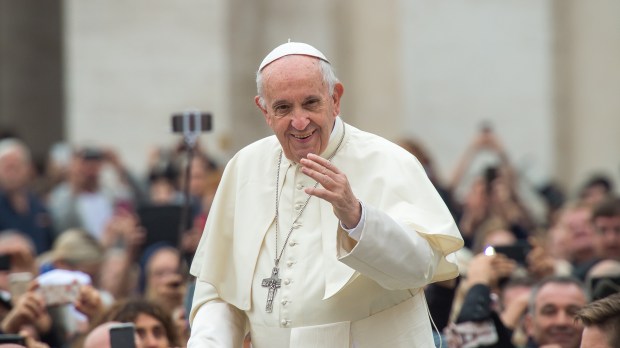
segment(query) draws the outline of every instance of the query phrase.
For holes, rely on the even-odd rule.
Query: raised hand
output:
[[[307,158],[301,160],[302,172],[318,182],[321,187],[310,187],[305,189],[306,193],[325,200],[332,204],[334,213],[338,219],[342,222],[345,227],[350,228],[356,227],[361,218],[361,204],[355,196],[351,188],[346,175],[342,172],[328,160],[314,154],[308,154]]]
[[[104,306],[99,291],[90,285],[81,285],[78,297],[74,304],[77,310],[81,312],[87,316],[91,321],[95,315],[101,312],[104,308]]]
[[[44,300],[40,294],[35,291],[39,285],[34,281],[30,286],[28,291],[19,297],[13,308],[3,319],[1,325],[1,330],[6,333],[18,333],[24,326],[33,324],[40,333],[49,331],[51,324],[51,320],[46,309]]]

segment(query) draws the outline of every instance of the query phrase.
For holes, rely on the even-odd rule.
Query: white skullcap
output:
[[[268,54],[263,60],[259,67],[258,71],[260,71],[266,66],[276,60],[285,56],[292,55],[304,55],[318,58],[325,61],[329,63],[326,57],[318,50],[312,46],[305,43],[295,42],[287,42],[277,47]]]

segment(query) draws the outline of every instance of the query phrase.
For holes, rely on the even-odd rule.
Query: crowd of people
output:
[[[158,149],[149,156],[149,170],[146,178],[140,178],[129,172],[118,154],[111,149],[89,146],[71,148],[65,145],[54,146],[44,172],[37,173],[27,144],[15,137],[0,139],[0,285],[0,338],[15,335],[29,347],[106,347],[99,339],[108,337],[108,327],[115,323],[134,323],[138,347],[184,347],[189,336],[187,320],[188,305],[191,301],[191,282],[187,268],[198,244],[221,171],[200,148],[190,158],[182,145],[172,149]],[[191,171],[186,185],[183,170],[189,167]]]
[[[437,182],[440,192],[446,192],[448,205],[453,211],[467,247],[458,252],[460,277],[454,280],[431,284],[425,290],[438,330],[436,337],[451,347],[553,347],[570,348],[599,346],[604,347],[620,347],[620,341],[614,331],[620,323],[618,296],[608,300],[612,305],[604,316],[590,319],[592,305],[596,308],[599,300],[620,291],[620,200],[613,190],[612,180],[602,175],[595,175],[574,191],[563,191],[556,185],[534,187],[519,176],[496,134],[489,129],[483,129],[466,149],[449,183],[444,186]],[[475,178],[461,200],[449,194],[456,191],[474,158],[481,152],[494,153],[497,160],[492,166],[483,169]],[[594,322],[603,323],[607,334],[598,336],[596,341],[581,344],[584,323],[592,326]],[[538,214],[524,197],[530,189],[543,208]],[[419,158],[427,158],[426,154],[417,154]],[[426,165],[432,165],[429,159]]]
[[[66,151],[65,161],[51,155],[44,171],[37,174],[27,145],[16,137],[0,139],[0,333],[23,336],[27,347],[109,347],[109,329],[116,323],[134,323],[137,347],[184,347],[189,337],[188,314],[195,282],[187,271],[200,239],[222,171],[198,145],[196,155],[189,159],[181,146],[173,149],[158,149],[149,156],[148,176],[141,179],[126,169],[119,154],[109,149],[90,147],[55,147],[53,152]],[[543,214],[533,212],[528,199],[524,199],[521,179],[496,133],[485,128],[466,149],[450,181],[441,181],[430,156],[421,145],[408,140],[398,143],[417,157],[454,217],[466,245],[457,255],[460,278],[430,284],[424,291],[434,323],[436,342],[448,347],[579,347],[582,340],[608,339],[610,348],[620,346],[620,307],[620,258],[620,200],[614,193],[612,181],[604,176],[594,177],[578,189],[563,191],[556,186],[530,188],[544,208]],[[496,163],[476,174],[473,182],[463,183],[474,158],[482,151],[495,153]],[[182,173],[190,159],[192,163],[188,183]],[[62,293],[53,295],[54,286],[63,286]],[[465,195],[454,194],[465,184]],[[181,209],[187,200],[189,209]]]

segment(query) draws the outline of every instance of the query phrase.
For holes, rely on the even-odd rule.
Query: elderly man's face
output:
[[[25,187],[30,179],[30,164],[23,154],[19,150],[15,149],[3,155],[0,159],[0,186],[3,190],[12,191]]]
[[[310,153],[321,154],[327,147],[336,116],[340,113],[340,98],[344,90],[340,83],[335,86],[333,95],[329,95],[328,87],[324,80],[319,66],[318,59],[305,56],[293,55],[280,58],[263,69],[263,95],[266,107],[262,107],[257,96],[256,102],[263,113],[267,123],[273,130],[283,148],[285,156],[289,159],[298,162]]]
[[[527,317],[527,329],[528,333],[540,347],[546,344],[556,344],[563,348],[575,348],[579,347],[583,326],[579,323],[575,321],[575,315],[578,310],[586,304],[586,298],[584,293],[578,286],[571,284],[548,283],[541,288],[536,296],[535,307],[535,313]]]

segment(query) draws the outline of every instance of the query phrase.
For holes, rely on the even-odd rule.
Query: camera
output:
[[[519,264],[525,266],[527,262],[527,254],[531,251],[531,246],[527,242],[523,241],[519,241],[512,245],[502,246],[490,246],[486,248],[484,252],[486,255],[503,254],[508,258],[513,260]]]
[[[79,151],[79,155],[82,159],[87,160],[100,160],[104,159],[105,155],[104,151],[98,148],[94,147],[86,147]]]
[[[210,131],[212,128],[212,116],[210,113],[198,112],[189,112],[185,113],[178,113],[172,115],[172,131],[175,133],[195,132],[199,132]]]

